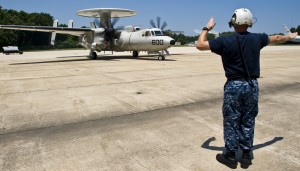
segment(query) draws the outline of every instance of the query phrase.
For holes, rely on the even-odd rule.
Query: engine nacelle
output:
[[[100,52],[106,49],[107,48],[107,44],[106,44],[102,42],[100,43],[92,43],[91,49],[96,51]]]
[[[94,30],[95,34],[100,34],[104,32],[106,30],[103,28],[98,28]]]

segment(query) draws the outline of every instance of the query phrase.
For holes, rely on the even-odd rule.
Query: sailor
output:
[[[212,16],[198,38],[197,49],[202,50],[209,50],[221,56],[224,70],[227,81],[224,86],[224,95],[222,113],[223,111],[223,122],[224,132],[225,152],[216,156],[217,161],[231,168],[237,168],[237,160],[235,154],[239,147],[243,151],[241,163],[241,168],[248,168],[252,163],[252,158],[251,154],[253,150],[254,129],[255,125],[255,118],[258,113],[258,102],[259,92],[258,79],[260,76],[260,50],[264,47],[270,44],[281,43],[291,40],[297,36],[297,33],[292,33],[286,36],[278,35],[268,36],[267,34],[251,33],[246,30],[253,25],[253,17],[250,10],[245,8],[236,9],[230,20],[229,26],[234,28],[235,34],[229,36],[219,37],[213,40],[207,41],[208,32],[214,28],[215,24],[214,18]]]

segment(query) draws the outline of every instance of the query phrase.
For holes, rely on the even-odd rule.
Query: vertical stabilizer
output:
[[[54,31],[51,36],[51,45],[53,45],[54,47],[55,43],[56,34]],[[56,18],[53,23],[53,27],[58,27],[58,21]]]
[[[291,33],[289,28],[284,24],[283,25],[286,32],[284,34],[286,35]]]
[[[69,20],[68,24],[68,28],[73,28],[73,20]]]
[[[90,26],[92,29],[96,29],[96,25],[95,22],[90,22]]]
[[[283,25],[286,32],[285,31],[285,35],[287,35],[291,34],[291,32],[289,28],[284,24],[285,25]],[[300,36],[296,36],[294,39],[290,40],[291,42],[300,43]],[[298,34],[299,34],[299,33],[298,32]]]

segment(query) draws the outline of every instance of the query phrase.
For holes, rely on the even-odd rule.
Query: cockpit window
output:
[[[142,35],[146,37],[151,36],[163,36],[163,32],[159,30],[155,31],[151,31],[153,30],[149,31],[151,30],[147,31],[144,31],[146,32]]]
[[[158,36],[163,36],[163,33],[160,31],[155,31],[155,35]]]
[[[145,36],[148,37],[146,36],[151,36],[151,35],[150,31],[146,31]]]

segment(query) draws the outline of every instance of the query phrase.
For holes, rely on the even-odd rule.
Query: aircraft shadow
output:
[[[71,60],[58,60],[48,61],[34,62],[17,63],[13,63],[9,65],[21,65],[34,64],[38,64],[53,63],[57,63],[72,62],[77,62],[91,60],[89,59],[75,59]]]
[[[99,57],[95,60],[108,60],[121,59],[125,59],[140,60],[158,61],[157,56],[149,56],[147,55],[145,56],[134,57],[130,56],[97,56]],[[178,60],[170,59],[166,58],[168,59],[163,60],[166,61],[176,61]]]
[[[138,58],[129,56],[97,56],[99,57],[95,60],[92,60],[87,57],[84,59],[79,59],[61,60],[55,60],[47,61],[33,62],[15,63],[9,64],[12,65],[19,65],[34,64],[38,64],[53,63],[57,63],[72,62],[89,61],[87,60],[93,61],[102,60],[119,61],[118,59],[126,59],[141,60],[158,61],[157,57],[153,56],[139,56]],[[71,58],[82,57],[86,57],[84,56],[64,56],[62,57],[55,57],[58,58]],[[163,61],[176,61],[178,60],[170,59],[166,59]]]
[[[183,54],[177,53],[179,54],[169,54],[172,56],[185,55],[187,54]]]
[[[67,56],[55,57],[58,58],[72,58],[83,57],[87,57],[83,55],[79,55],[77,56]]]

